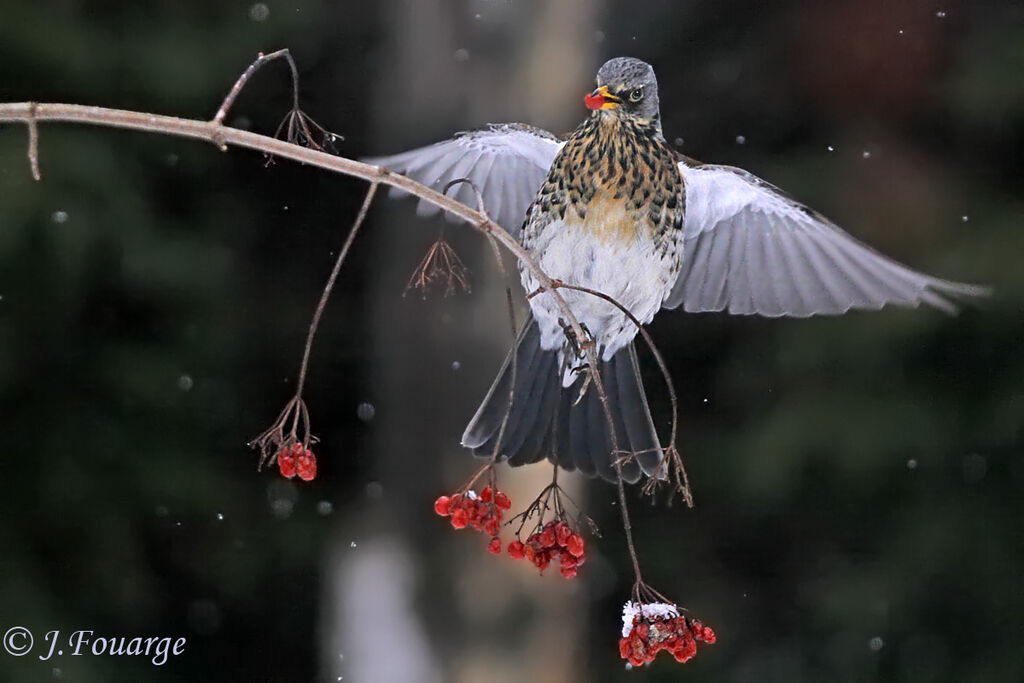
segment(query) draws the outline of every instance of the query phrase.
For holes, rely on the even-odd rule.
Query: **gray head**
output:
[[[656,124],[660,133],[661,129],[657,81],[652,66],[638,59],[627,57],[618,57],[605,62],[598,71],[596,79],[597,88],[586,100],[587,106],[593,109],[613,109]]]

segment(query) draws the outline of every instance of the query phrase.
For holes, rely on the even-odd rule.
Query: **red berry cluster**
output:
[[[542,572],[547,568],[552,559],[558,559],[560,564],[560,573],[566,578],[576,577],[578,567],[585,562],[584,541],[565,521],[550,521],[528,538],[525,544],[517,539],[508,546],[508,553],[515,559],[527,558]]]
[[[656,603],[652,605],[634,606],[635,615],[631,622],[624,626],[623,636],[620,641],[620,656],[635,667],[653,661],[660,651],[667,650],[678,662],[683,663],[695,656],[697,651],[697,641],[712,644],[717,640],[714,631],[697,620],[678,615],[673,606]],[[647,609],[658,606],[669,608],[661,611]],[[634,603],[627,603],[627,614],[630,607]],[[624,614],[624,620],[629,617]]]
[[[504,512],[511,507],[511,502],[506,494],[488,485],[478,494],[472,490],[450,496],[441,496],[435,501],[434,508],[438,515],[450,517],[451,526],[459,530],[468,526],[486,533],[493,537],[488,546],[489,551],[496,554],[501,553],[501,544],[498,535]]]
[[[312,451],[306,448],[300,443],[296,442],[290,446],[283,447],[277,452],[276,457],[280,472],[285,477],[290,479],[298,475],[303,481],[310,481],[315,478],[317,470],[316,457]]]

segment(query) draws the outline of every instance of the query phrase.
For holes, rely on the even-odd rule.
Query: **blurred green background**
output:
[[[21,624],[36,633],[36,650],[20,659],[0,651],[0,681],[439,681],[443,680],[1024,681],[1024,550],[1022,430],[1024,426],[1024,183],[1024,7],[1006,2],[748,2],[443,0],[376,2],[8,2],[0,8],[0,101],[63,101],[207,119],[256,52],[290,47],[299,65],[305,109],[345,139],[338,151],[349,157],[398,151],[490,122],[520,120],[565,133],[585,114],[580,101],[605,58],[626,54],[650,61],[658,72],[666,137],[691,157],[745,167],[809,203],[879,250],[937,276],[993,284],[996,298],[957,317],[905,309],[799,321],[663,313],[651,327],[681,392],[682,442],[697,500],[695,510],[651,504],[630,493],[646,580],[716,628],[720,641],[683,666],[662,658],[643,671],[624,672],[617,650],[619,614],[632,582],[611,486],[572,482],[603,533],[575,583],[487,555],[482,538],[453,531],[431,513],[431,500],[459,485],[475,468],[457,441],[509,343],[500,278],[481,240],[457,225],[445,229],[473,272],[473,293],[448,299],[401,296],[407,278],[436,234],[439,223],[414,218],[411,203],[378,202],[341,278],[315,346],[307,392],[321,467],[316,482],[301,485],[257,469],[245,442],[264,428],[291,394],[309,315],[366,187],[357,182],[255,154],[140,133],[50,124],[41,126],[42,184],[29,178],[23,126],[0,127],[0,452],[0,631]],[[186,653],[157,668],[144,657],[66,656],[40,661],[42,633],[91,629],[99,636],[185,636]],[[270,133],[288,108],[288,71],[279,63],[260,73],[238,101],[228,123]],[[550,474],[500,472],[520,510]],[[648,377],[660,423],[668,419],[654,372]]]

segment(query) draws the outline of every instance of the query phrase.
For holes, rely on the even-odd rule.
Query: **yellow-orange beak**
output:
[[[622,99],[610,93],[607,86],[601,86],[589,94],[585,95],[584,100],[585,104],[588,108],[593,110],[604,109],[612,109],[622,105]]]

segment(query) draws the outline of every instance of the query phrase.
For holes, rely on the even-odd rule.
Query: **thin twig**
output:
[[[487,232],[486,236],[491,247],[500,274],[505,282],[506,303],[510,324],[512,342],[511,351],[511,373],[508,405],[502,418],[492,451],[490,460],[492,464],[497,460],[504,437],[514,401],[517,376],[518,332],[511,286],[508,281],[509,275],[504,265],[500,250],[492,234]],[[479,187],[470,178],[456,178],[447,183],[441,192],[446,195],[449,189],[459,184],[468,184],[475,194],[478,210],[485,218],[490,219]]]
[[[511,360],[511,373],[508,405],[504,413],[495,441],[491,456],[492,463],[497,460],[510,417],[515,395],[515,389],[517,377],[518,337],[514,306],[511,287],[506,283],[505,287],[507,308],[509,316],[512,337]]]
[[[39,165],[38,140],[38,129],[36,117],[36,103],[29,103],[29,115],[27,120],[28,134],[28,149],[27,153],[30,165],[32,176],[36,181],[41,181],[41,175]]]
[[[524,511],[512,517],[505,525],[512,526],[518,521],[519,523],[514,532],[517,539],[521,540],[523,528],[535,517],[536,521],[529,535],[540,531],[544,527],[548,511],[552,513],[550,521],[564,521],[572,517],[576,527],[581,529],[585,523],[595,536],[601,536],[592,519],[585,515],[580,507],[572,497],[558,484],[558,465],[554,464],[552,480],[527,507]],[[562,501],[563,496],[577,512],[574,516],[570,516],[567,506]]]
[[[436,282],[440,281],[445,283],[444,297],[454,294],[459,286],[466,292],[472,291],[467,269],[455,251],[444,239],[442,229],[437,240],[433,243],[420,263],[412,273],[403,292],[404,297],[411,289],[419,289],[425,299],[428,289]]]
[[[358,214],[340,251],[317,306],[310,324],[307,336],[296,389],[296,395],[301,396],[305,382],[310,354],[313,341],[320,320],[342,265],[361,226],[364,221],[377,190],[379,184],[373,181],[370,185]]]
[[[222,124],[229,110],[250,78],[266,63],[278,58],[285,58],[290,66],[293,86],[293,109],[299,109],[299,79],[297,67],[288,49],[286,48],[267,54],[261,53],[239,77],[231,89],[212,120],[216,124]]]

